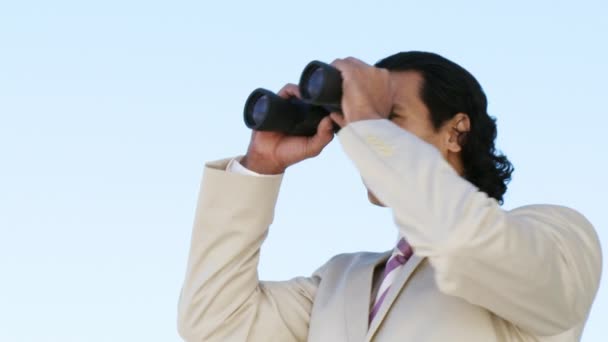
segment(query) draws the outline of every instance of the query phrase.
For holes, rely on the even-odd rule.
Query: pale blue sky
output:
[[[250,134],[242,121],[242,105],[250,91],[260,86],[276,90],[287,82],[297,82],[302,67],[310,60],[354,56],[370,63],[401,50],[429,50],[460,63],[478,78],[488,95],[491,114],[498,118],[499,145],[517,167],[504,206],[509,208],[532,203],[553,203],[571,206],[584,213],[597,228],[604,251],[608,246],[607,187],[606,98],[608,71],[608,6],[606,1],[304,1],[206,2],[200,1],[0,1],[0,342],[86,342],[179,341],[176,331],[176,303],[184,272],[198,188],[204,162],[245,152]],[[356,170],[344,156],[338,143],[332,143],[320,157],[293,167],[285,177],[274,224],[263,250],[260,272],[264,279],[279,279],[308,274],[334,254],[360,250],[386,250],[394,243],[395,231],[389,212],[369,205]],[[605,275],[582,341],[605,341],[608,292]]]

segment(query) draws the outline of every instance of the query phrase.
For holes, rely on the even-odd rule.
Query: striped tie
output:
[[[392,255],[387,262],[384,270],[380,287],[379,287],[375,301],[369,316],[369,323],[372,322],[383,302],[387,294],[396,275],[401,268],[411,256],[413,253],[412,249],[408,242],[403,238],[401,238],[398,243]]]

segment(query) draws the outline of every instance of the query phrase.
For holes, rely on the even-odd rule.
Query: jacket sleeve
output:
[[[553,335],[572,328],[586,319],[599,285],[601,269],[601,252],[597,236],[592,226],[583,216],[571,209],[555,206],[529,206],[510,211],[503,210],[498,203],[457,174],[434,147],[387,120],[368,120],[351,123],[340,131],[339,136],[343,148],[361,174],[366,184],[379,200],[392,209],[397,226],[418,255],[428,257],[435,270],[437,285],[442,292],[459,297],[486,309],[531,333],[542,336]]]
[[[228,159],[206,165],[197,206],[186,276],[178,303],[178,330],[183,339],[189,342],[214,341],[305,341],[307,337],[309,318],[313,300],[320,278],[318,271],[311,277],[301,277],[282,282],[259,282],[257,271],[260,247],[266,236],[271,223],[282,177],[257,177],[224,171]]]

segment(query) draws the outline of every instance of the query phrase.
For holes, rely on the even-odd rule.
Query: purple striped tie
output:
[[[408,242],[403,238],[401,238],[398,243],[392,255],[387,262],[383,274],[380,286],[373,306],[369,316],[369,323],[372,322],[383,302],[399,269],[403,266],[413,253],[412,249]]]

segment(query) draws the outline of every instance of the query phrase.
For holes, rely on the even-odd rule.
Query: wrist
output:
[[[267,158],[261,157],[257,157],[248,153],[241,159],[240,164],[247,169],[262,175],[276,175],[284,173],[286,169],[268,161]]]
[[[345,115],[346,123],[350,123],[360,121],[367,120],[371,120],[386,119],[380,115],[376,114],[372,111],[362,111],[360,112],[353,112],[348,114],[350,115]]]

